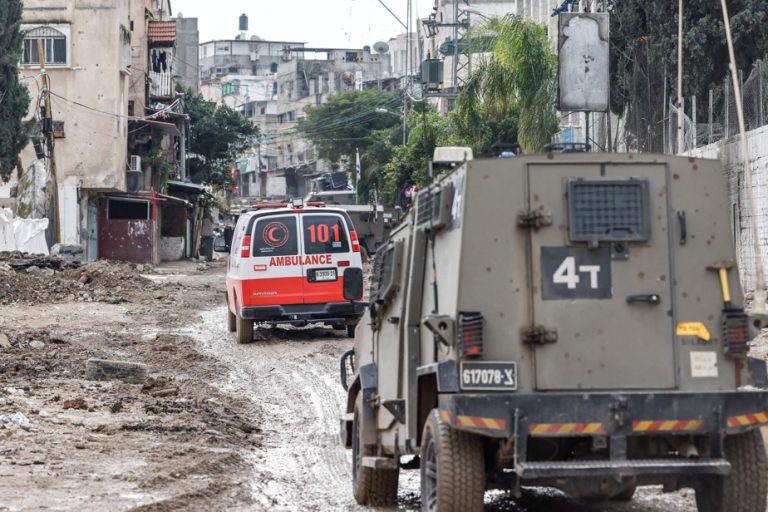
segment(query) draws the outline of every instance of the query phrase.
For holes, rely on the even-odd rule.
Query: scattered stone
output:
[[[66,400],[63,403],[63,409],[71,409],[84,410],[88,410],[88,406],[85,400],[81,398]]]
[[[143,264],[140,264],[136,265],[136,271],[140,273],[143,272],[144,272],[145,268]]]
[[[89,359],[86,363],[86,379],[99,381],[102,380],[119,380],[133,384],[143,384],[147,376],[147,367],[140,363],[114,361],[95,359]]]
[[[123,403],[122,399],[118,399],[117,401],[113,403],[110,407],[110,411],[113,413],[119,413],[123,408]]]
[[[84,274],[83,272],[78,280],[78,281],[83,284],[87,284],[91,282],[92,278],[89,274],[84,272]]]
[[[31,423],[25,415],[20,412],[18,412],[11,416],[0,415],[0,427],[3,427],[13,432],[15,432],[21,429],[24,430],[29,430],[31,427]]]
[[[40,351],[45,349],[46,345],[45,343],[39,340],[32,340],[29,344],[29,348],[33,349],[34,350]]]
[[[3,333],[0,333],[0,347],[5,348],[11,348],[11,344],[9,340],[8,336]]]

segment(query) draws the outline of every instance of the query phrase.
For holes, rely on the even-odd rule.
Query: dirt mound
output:
[[[147,266],[104,260],[87,263],[63,260],[57,257],[47,257],[31,256],[20,253],[0,253],[0,305],[60,303],[68,301],[117,303],[126,302],[145,302],[154,300],[153,292],[162,287],[150,280],[141,276],[138,271],[150,270]]]

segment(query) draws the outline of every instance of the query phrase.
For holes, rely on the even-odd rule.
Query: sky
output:
[[[180,13],[185,17],[197,17],[201,42],[217,39],[234,39],[238,33],[238,19],[243,12],[249,16],[249,27],[248,36],[256,35],[266,40],[305,42],[311,47],[361,48],[365,45],[373,46],[374,42],[387,40],[405,32],[405,28],[392,16],[378,0],[206,0],[170,0],[174,17]],[[406,24],[407,12],[407,0],[382,0],[402,22]],[[412,0],[414,24],[417,16],[426,17],[434,4],[434,0]]]

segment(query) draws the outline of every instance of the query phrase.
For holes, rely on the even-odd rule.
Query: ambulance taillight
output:
[[[356,252],[360,252],[360,246],[358,238],[358,236],[355,230],[350,230],[350,237],[352,244],[352,251],[358,253]]]
[[[458,339],[459,351],[462,357],[475,358],[482,356],[483,352],[484,319],[481,313],[475,312],[460,312],[458,322]]]
[[[251,235],[245,235],[242,242],[241,251],[241,257],[246,258],[250,256],[251,239]]]

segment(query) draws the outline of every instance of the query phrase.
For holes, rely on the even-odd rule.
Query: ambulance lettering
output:
[[[320,255],[292,256],[276,256],[270,257],[269,267],[282,266],[314,265],[332,265],[333,263],[332,255],[328,254],[324,254]]]

